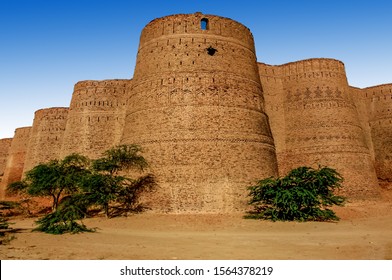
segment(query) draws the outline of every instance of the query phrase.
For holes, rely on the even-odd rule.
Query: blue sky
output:
[[[132,78],[140,33],[147,23],[155,18],[178,13],[193,13],[199,11],[206,14],[214,14],[235,19],[250,28],[255,38],[258,61],[270,64],[281,64],[298,60],[316,57],[326,57],[338,59],[345,63],[349,83],[354,86],[363,87],[392,82],[392,4],[388,0],[358,1],[330,0],[326,1],[306,0],[301,1],[243,0],[239,1],[209,0],[142,0],[138,1],[112,0],[103,1],[81,0],[32,1],[23,0],[0,0],[0,138],[13,137],[14,128],[31,125],[35,111],[41,108],[69,106],[74,85],[77,81],[91,79]]]

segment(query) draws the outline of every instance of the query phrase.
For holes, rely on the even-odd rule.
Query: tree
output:
[[[141,149],[136,145],[120,145],[105,152],[103,157],[92,161],[83,156],[75,154],[66,157],[62,160],[53,160],[47,163],[38,165],[28,172],[24,181],[9,185],[9,191],[19,192],[23,191],[32,196],[50,196],[53,200],[53,212],[37,220],[38,226],[36,230],[54,234],[62,234],[68,232],[74,233],[93,230],[78,222],[85,218],[90,207],[97,205],[102,207],[107,217],[110,216],[110,206],[113,202],[121,206],[127,212],[139,206],[137,203],[139,196],[142,192],[155,186],[154,176],[150,174],[144,175],[136,179],[132,179],[118,174],[122,171],[134,169],[142,172],[148,165],[144,158],[140,155]]]
[[[251,198],[249,202],[255,208],[245,217],[248,218],[276,220],[303,221],[326,221],[339,219],[334,212],[326,207],[334,205],[342,206],[344,202],[344,197],[335,195],[334,190],[340,188],[343,179],[337,171],[331,168],[325,167],[315,169],[308,167],[300,167],[291,171],[287,176],[279,178],[268,178],[261,180],[254,186],[249,187],[249,195]]]
[[[18,192],[23,191],[32,196],[46,197],[47,196],[52,198],[52,212],[57,210],[61,196],[65,194],[70,194],[75,192],[78,190],[78,186],[84,176],[89,173],[87,168],[89,160],[85,157],[77,154],[73,154],[66,157],[62,160],[52,160],[47,163],[41,163],[26,173],[26,178],[21,182],[16,182],[8,186],[8,191],[13,192]]]
[[[148,165],[144,157],[140,155],[141,151],[141,147],[132,143],[131,145],[119,145],[112,148],[104,152],[103,157],[93,161],[92,166],[95,171],[100,172],[112,174],[118,174],[119,171],[132,169],[136,170],[143,171]]]
[[[135,205],[142,190],[151,189],[155,184],[155,180],[152,174],[145,175],[135,180],[125,176],[118,175],[120,171],[131,170],[143,171],[148,165],[144,157],[140,155],[141,149],[138,145],[122,145],[111,148],[105,152],[103,157],[92,161],[92,173],[85,177],[82,182],[82,186],[88,197],[89,195],[89,201],[93,201],[102,207],[107,217],[110,217],[110,203],[116,202],[123,206],[127,210],[131,210]]]

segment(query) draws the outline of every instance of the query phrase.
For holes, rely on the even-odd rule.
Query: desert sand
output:
[[[98,228],[96,232],[92,233],[54,235],[30,231],[34,228],[34,219],[16,218],[12,227],[20,229],[13,240],[7,245],[0,246],[0,256],[1,260],[12,259],[50,259],[75,260],[86,259],[90,260],[103,259],[117,260],[124,259],[135,260],[146,259],[187,260],[210,259],[257,259],[336,260],[351,259],[355,260],[392,259],[392,202],[390,192],[379,201],[348,203],[345,207],[335,208],[336,213],[342,218],[339,222],[308,222],[304,223],[294,222],[274,222],[243,219],[241,214],[232,215],[224,214],[159,214],[145,213],[109,219],[102,217],[84,219],[86,226]]]

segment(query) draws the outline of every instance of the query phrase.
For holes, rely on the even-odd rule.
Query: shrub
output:
[[[244,217],[247,218],[290,221],[324,221],[339,220],[335,213],[326,207],[334,205],[342,206],[345,199],[341,196],[334,195],[334,190],[341,187],[343,179],[337,171],[331,168],[325,167],[315,169],[308,167],[300,167],[291,171],[287,176],[278,178],[267,178],[258,182],[257,185],[249,187],[249,196],[251,196],[249,204],[254,206],[254,210]]]

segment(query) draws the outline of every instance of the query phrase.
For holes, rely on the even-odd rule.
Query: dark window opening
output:
[[[208,54],[212,56],[218,51],[214,48],[210,46],[210,47],[206,49]]]
[[[202,20],[201,18],[201,29],[204,30],[208,30],[209,28],[208,20],[207,18],[203,18]]]

